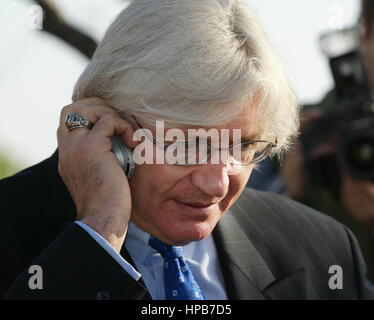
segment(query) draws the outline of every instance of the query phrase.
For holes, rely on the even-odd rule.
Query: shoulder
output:
[[[52,165],[54,165],[57,169],[57,152],[52,156],[39,163],[24,169],[17,173],[9,177],[0,180],[0,192],[3,194],[9,190],[22,192],[27,195],[31,193],[26,191],[22,186],[29,186],[38,182],[40,183],[43,182],[43,178],[47,178]],[[31,189],[27,191],[32,191]]]
[[[274,222],[278,220],[286,221],[292,225],[318,225],[320,224],[329,226],[340,225],[336,220],[301,203],[295,201],[291,199],[274,193],[254,190],[249,188],[246,188],[233,206],[236,209],[243,210],[248,212],[248,217],[256,218],[257,215],[260,214],[269,218]]]
[[[0,263],[4,266],[0,280],[0,294],[9,285],[16,275],[52,241],[73,218],[74,208],[70,196],[58,174],[58,156],[56,152],[53,156],[12,176],[0,181],[0,232],[2,241],[0,243]]]
[[[267,264],[274,275],[283,275],[292,270],[304,270],[310,297],[321,297],[321,292],[325,298],[358,298],[365,299],[373,297],[372,289],[368,289],[366,277],[366,265],[357,241],[355,237],[349,229],[331,217],[290,199],[272,193],[256,191],[247,188],[229,210]],[[338,266],[344,274],[344,290],[337,292],[329,290],[327,285],[331,276],[331,268]]]
[[[7,178],[0,180],[0,219],[11,220],[21,218],[26,220],[35,213],[40,205],[40,200],[43,199],[48,200],[48,196],[51,191],[51,168],[55,161],[54,157],[51,157],[37,164],[27,168]],[[57,169],[57,161],[55,166]],[[25,213],[29,211],[29,215]]]
[[[44,165],[39,164],[32,167],[25,169],[14,175],[4,179],[0,180],[0,229],[1,239],[0,248],[1,254],[0,261],[3,267],[0,279],[0,297],[18,273],[23,269],[25,265],[35,257],[40,250],[41,236],[40,219],[40,204],[38,198],[37,193],[46,194],[40,188],[45,174]]]
[[[63,228],[74,216],[74,205],[67,189],[58,172],[58,154],[57,150],[52,156],[35,165],[25,169],[14,175],[0,181],[0,222],[0,230],[9,235],[13,232],[22,238],[23,234],[33,230],[40,233],[43,229]],[[43,234],[46,234],[45,229]]]
[[[353,235],[348,228],[331,217],[290,199],[276,194],[246,189],[230,210],[238,222],[247,233],[249,238],[261,247],[263,242],[275,254],[287,257],[290,262],[296,259],[304,259],[312,264],[323,266],[352,262],[355,254],[361,260],[361,252]]]

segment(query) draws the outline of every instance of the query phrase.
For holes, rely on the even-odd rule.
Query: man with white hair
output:
[[[63,108],[58,133],[58,151],[49,159],[0,182],[2,253],[1,291],[7,299],[174,299],[182,300],[211,299],[369,299],[372,293],[365,277],[365,265],[355,238],[349,230],[332,219],[300,204],[273,194],[244,189],[254,166],[268,155],[283,152],[297,133],[299,108],[281,65],[256,19],[241,0],[134,0],[117,18],[109,28],[75,87],[72,104]],[[135,167],[133,175],[127,178],[112,150],[111,137],[117,134],[134,153]],[[193,139],[187,134],[193,129],[211,132],[213,136]],[[142,163],[138,159],[151,150],[151,162]],[[207,150],[206,156],[199,157],[196,147]],[[156,121],[163,123],[161,135]],[[222,158],[213,158],[217,151]],[[169,129],[176,133],[168,136]]]

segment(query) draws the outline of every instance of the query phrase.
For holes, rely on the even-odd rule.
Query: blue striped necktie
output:
[[[165,294],[166,300],[203,300],[205,299],[198,285],[195,280],[189,267],[185,259],[182,254],[184,248],[177,246],[172,246],[164,243],[152,236],[149,238],[149,245],[154,249],[160,253],[164,260],[164,274]]]

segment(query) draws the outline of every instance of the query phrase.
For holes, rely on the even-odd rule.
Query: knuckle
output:
[[[102,129],[108,127],[108,125],[107,121],[106,121],[102,119],[100,119],[100,120],[96,122],[94,126],[94,130],[97,131]]]
[[[102,98],[98,97],[89,97],[82,100],[83,101],[86,103],[100,103],[105,102]]]
[[[101,119],[102,119],[103,122],[113,122],[115,118],[112,114],[109,114],[107,113],[103,115]]]
[[[103,118],[107,116],[112,116],[110,117],[115,118],[119,117],[119,114],[113,109],[106,107],[104,107],[101,105],[97,106],[96,107],[96,112],[98,116],[98,118]]]
[[[106,109],[107,111],[109,106],[110,107],[111,107],[105,100],[99,97],[89,97],[91,98],[87,98],[83,100],[82,100],[85,105],[98,106]]]
[[[102,116],[95,124],[96,129],[104,128],[105,127],[111,126],[115,119],[112,115],[108,114],[106,114]]]
[[[66,116],[71,113],[76,112],[82,113],[86,108],[87,103],[83,103],[85,102],[82,100],[78,100],[74,102],[65,106],[61,109],[61,116]]]
[[[71,104],[67,105],[65,105],[61,110],[61,116],[69,114],[73,105]]]

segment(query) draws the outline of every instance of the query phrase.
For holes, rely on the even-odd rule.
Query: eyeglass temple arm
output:
[[[135,117],[135,116],[132,115],[133,119],[134,117],[135,122],[143,131],[146,137],[150,140],[156,145],[162,148],[166,151],[167,146],[163,145],[162,145],[152,136],[151,138],[148,134],[145,128],[139,123]]]

